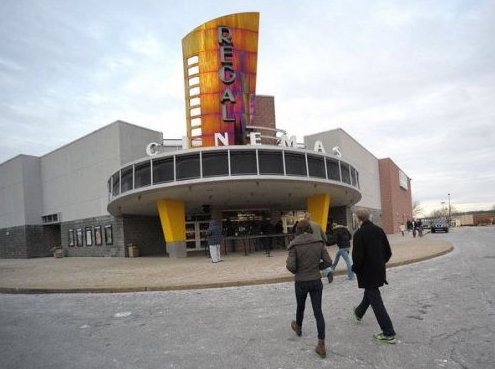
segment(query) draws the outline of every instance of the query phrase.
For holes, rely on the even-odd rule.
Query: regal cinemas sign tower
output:
[[[187,129],[187,136],[189,147],[215,146],[215,134],[219,133],[228,138],[228,145],[240,145],[245,144],[246,126],[250,124],[254,114],[255,102],[257,62],[259,12],[250,12],[223,16],[207,22],[194,29],[182,39]]]
[[[111,175],[108,185],[111,190],[108,210],[113,215],[159,215],[168,255],[173,258],[187,256],[187,252],[202,249],[201,234],[198,223],[186,230],[186,217],[203,214],[206,207],[212,218],[220,221],[222,212],[241,209],[267,209],[277,213],[304,209],[310,212],[314,221],[326,229],[330,200],[336,207],[351,206],[361,199],[358,172],[351,164],[342,160],[341,155],[326,153],[321,142],[317,140],[313,150],[298,147],[295,136],[287,137],[285,131],[276,129],[271,131],[283,132],[283,136],[267,135],[273,141],[261,142],[262,134],[252,130],[259,128],[253,120],[255,106],[259,13],[251,12],[223,16],[207,22],[194,29],[182,39],[187,133],[182,149],[159,152],[157,143],[148,144],[149,156],[127,164]]]

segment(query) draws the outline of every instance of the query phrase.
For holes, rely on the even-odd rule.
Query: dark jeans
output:
[[[300,326],[302,326],[307,295],[309,293],[310,295],[313,311],[316,321],[318,336],[319,339],[325,339],[325,322],[322,311],[321,306],[323,285],[320,279],[316,280],[308,281],[295,281],[295,291],[297,304],[296,317],[296,323]]]
[[[390,318],[383,303],[382,298],[380,292],[378,288],[374,288],[370,289],[365,289],[363,299],[359,306],[355,310],[356,315],[360,318],[362,318],[371,304],[372,308],[379,325],[382,331],[385,336],[395,336],[395,332]]]

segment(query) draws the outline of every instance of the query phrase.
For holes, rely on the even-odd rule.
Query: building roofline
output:
[[[0,163],[0,167],[1,166],[9,162],[17,159],[21,157],[26,157],[30,158],[39,159],[42,157],[38,156],[26,154],[23,154],[21,153],[9,159],[5,160],[5,161]]]
[[[352,136],[346,131],[343,129],[339,127],[334,129],[323,131],[308,135],[307,135],[303,137],[318,135],[323,134],[329,132],[336,131],[340,131],[342,132],[353,141],[358,145],[361,147],[376,159],[379,160],[374,154],[360,143]]]
[[[131,123],[120,120],[117,120],[113,122],[101,127],[82,136],[57,148],[51,151],[40,156],[40,158],[47,156],[67,147],[68,146],[86,138],[87,137],[105,129],[107,129],[115,125],[125,125],[145,130],[158,133],[161,133],[163,138],[163,133],[159,131],[154,130],[144,127]]]

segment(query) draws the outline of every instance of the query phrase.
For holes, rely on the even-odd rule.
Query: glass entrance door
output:
[[[202,250],[207,246],[206,237],[206,231],[208,227],[209,223],[208,221],[191,221],[186,223],[186,247],[187,251]]]

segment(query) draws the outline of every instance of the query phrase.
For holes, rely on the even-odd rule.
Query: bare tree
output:
[[[446,218],[448,215],[448,209],[447,207],[443,207],[443,208],[433,210],[430,214],[430,217],[433,218]]]
[[[412,213],[414,218],[415,218],[423,216],[423,207],[420,202],[421,201],[415,200],[414,200],[412,204]]]
[[[449,216],[449,207],[447,206],[443,206],[442,208],[436,209],[431,212],[430,215],[431,218],[448,218]],[[455,207],[451,205],[450,208],[450,214],[451,216],[454,215],[458,212],[456,208]]]

